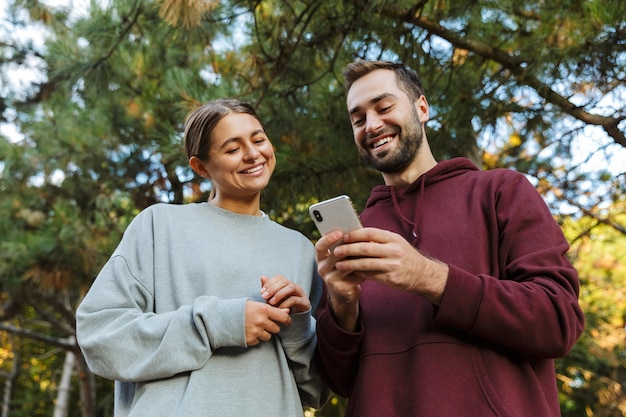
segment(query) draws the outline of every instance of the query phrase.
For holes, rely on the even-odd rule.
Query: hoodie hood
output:
[[[382,227],[400,233],[416,247],[419,239],[418,232],[422,216],[424,196],[428,189],[441,181],[464,174],[470,171],[478,171],[477,167],[466,158],[454,158],[439,163],[430,170],[423,174],[407,187],[402,188],[384,185],[379,185],[374,187],[366,203],[365,209],[361,215],[361,219],[366,226]],[[397,223],[393,227],[389,224],[381,224],[381,221],[386,222],[390,220]],[[388,216],[388,209],[393,210],[397,216]],[[386,212],[386,216],[377,216],[382,211]]]

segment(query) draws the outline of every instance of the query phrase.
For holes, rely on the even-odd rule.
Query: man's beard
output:
[[[402,172],[412,163],[420,148],[423,140],[423,132],[416,112],[414,112],[414,117],[410,119],[404,128],[400,127],[389,128],[388,131],[396,134],[399,144],[392,155],[388,155],[389,151],[384,152],[375,157],[369,149],[361,153],[368,164],[380,172],[389,174]],[[376,136],[387,133],[385,129],[381,132],[377,132]]]

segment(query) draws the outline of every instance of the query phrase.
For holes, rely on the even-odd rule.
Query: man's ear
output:
[[[189,164],[195,173],[201,177],[209,179],[211,178],[210,174],[206,168],[204,162],[202,162],[197,156],[193,156],[189,158]]]
[[[414,103],[421,123],[423,124],[427,122],[429,119],[429,105],[424,95],[421,95]]]

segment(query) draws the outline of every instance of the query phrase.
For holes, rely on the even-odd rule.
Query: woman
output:
[[[212,197],[208,202],[182,205],[158,204],[145,209],[131,222],[115,252],[99,274],[77,311],[77,337],[91,370],[98,375],[115,380],[115,416],[302,416],[304,406],[319,407],[329,395],[312,362],[316,343],[314,320],[311,313],[317,306],[321,293],[321,281],[316,271],[313,246],[302,234],[274,223],[260,209],[260,193],[268,184],[276,163],[273,148],[254,109],[249,105],[233,99],[221,99],[204,105],[190,114],[185,125],[185,146],[191,168],[200,176],[212,181]]]

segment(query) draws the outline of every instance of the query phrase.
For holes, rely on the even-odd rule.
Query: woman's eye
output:
[[[240,148],[231,148],[233,149],[229,149],[225,152],[228,154],[232,154],[236,153],[239,149]]]

